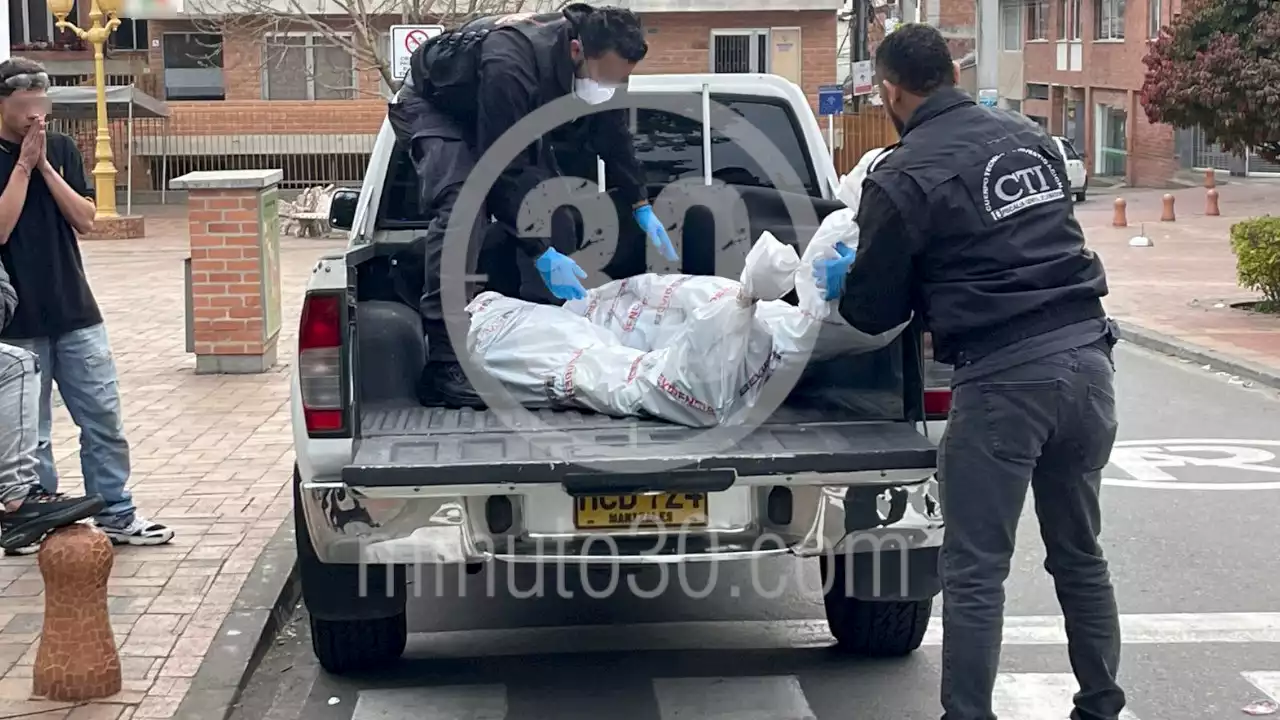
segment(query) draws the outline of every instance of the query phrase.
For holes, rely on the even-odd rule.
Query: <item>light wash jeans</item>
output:
[[[100,324],[52,337],[8,341],[37,355],[40,370],[38,440],[35,470],[45,490],[56,493],[58,482],[51,442],[52,416],[52,386],[55,382],[70,415],[80,430],[80,459],[87,494],[101,494],[107,505],[99,521],[117,528],[132,521],[135,509],[131,494],[125,487],[131,473],[129,447],[124,435],[117,373],[104,324]]]
[[[35,356],[26,350],[0,342],[0,504],[23,500],[38,480],[36,468],[38,425],[39,372]]]

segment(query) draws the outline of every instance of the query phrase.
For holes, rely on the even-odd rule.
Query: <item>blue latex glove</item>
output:
[[[842,242],[838,242],[834,247],[840,257],[834,258],[821,258],[815,261],[813,274],[818,287],[824,291],[823,298],[827,301],[835,300],[843,293],[846,277],[855,259],[855,251]]]
[[[634,216],[639,225],[645,232],[651,243],[667,260],[674,261],[678,260],[678,256],[662,222],[658,219],[650,206],[646,205],[634,210]]]
[[[574,260],[560,253],[553,248],[549,248],[535,260],[535,265],[546,286],[554,296],[562,300],[575,300],[585,298],[586,292],[581,282],[587,275]]]

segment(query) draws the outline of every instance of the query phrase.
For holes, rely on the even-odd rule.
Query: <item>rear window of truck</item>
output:
[[[801,128],[792,108],[784,101],[755,97],[713,94],[712,100],[726,107],[772,141],[787,161],[798,180],[798,184],[778,186],[746,149],[721,133],[713,131],[711,142],[711,176],[728,184],[773,189],[822,198],[821,185],[809,154],[805,148]],[[702,124],[679,113],[653,109],[632,110],[632,129],[635,139],[637,157],[644,167],[647,185],[660,187],[687,177],[700,178],[704,174]],[[416,175],[407,152],[401,147],[397,147],[380,207],[379,228],[423,228],[430,221],[419,211]],[[691,94],[667,96],[666,102],[696,115],[700,114],[701,95]]]

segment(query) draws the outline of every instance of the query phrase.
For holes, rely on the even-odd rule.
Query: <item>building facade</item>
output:
[[[200,169],[271,166],[284,168],[286,186],[358,182],[385,112],[386,86],[374,64],[360,60],[305,18],[292,18],[284,11],[259,18],[242,12],[245,8],[268,7],[276,0],[210,0],[206,3],[230,3],[221,12],[240,14],[214,16],[212,5],[201,4],[198,16],[187,0],[185,9],[144,20],[127,20],[112,41],[108,71],[111,84],[133,83],[167,104],[168,119],[137,123],[129,151],[121,122],[117,121],[114,136],[121,185],[129,174],[122,156],[131,155],[134,186],[159,191],[174,176]],[[639,13],[645,26],[651,50],[639,73],[772,72],[800,84],[816,106],[818,86],[836,82],[837,0],[797,0],[784,12],[766,0],[612,0]],[[65,84],[85,84],[91,65],[83,47],[52,27],[38,10],[47,0],[6,0],[28,24],[15,29],[14,53],[42,60]],[[372,29],[389,50],[389,27],[398,20],[388,17],[376,20]],[[346,32],[342,17],[325,16],[322,21],[331,31]],[[87,134],[84,150],[92,152],[92,133]]]
[[[1181,0],[1005,0],[1000,6],[1000,89],[1003,103],[1039,121],[1053,133],[1068,138],[1086,160],[1091,175],[1115,178],[1133,186],[1164,187],[1186,164],[1180,157],[1176,131],[1170,126],[1148,122],[1139,98],[1145,73],[1143,59],[1150,43],[1180,10]]]

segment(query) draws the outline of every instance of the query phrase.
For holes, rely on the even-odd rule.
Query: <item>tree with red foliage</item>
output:
[[[1220,143],[1228,152],[1242,153],[1251,148],[1266,160],[1280,162],[1280,0],[1186,0],[1182,11],[1151,45],[1143,63],[1147,66],[1141,100],[1149,121],[1167,123],[1179,128],[1203,128],[1208,141]]]

